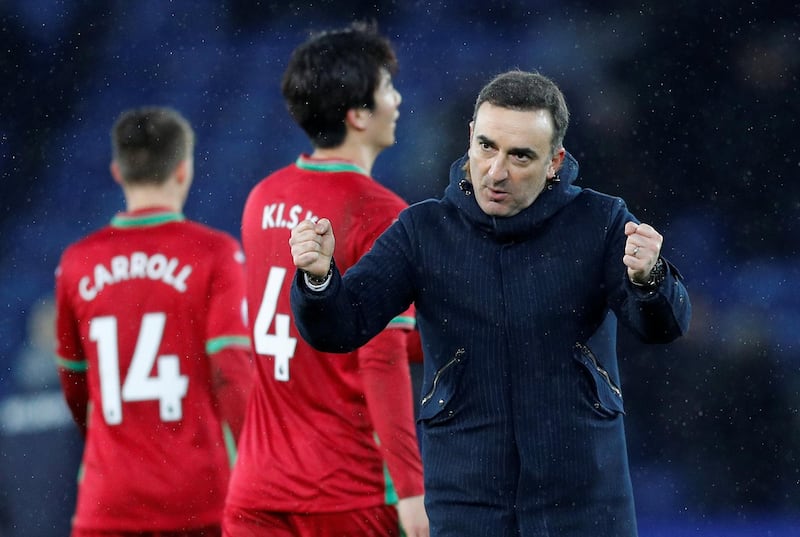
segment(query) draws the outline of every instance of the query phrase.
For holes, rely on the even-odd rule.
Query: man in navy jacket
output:
[[[562,92],[549,78],[537,73],[512,71],[499,75],[482,89],[475,104],[468,155],[453,164],[445,197],[412,205],[377,241],[371,251],[341,277],[333,259],[335,238],[328,219],[301,222],[292,231],[290,245],[298,271],[291,295],[299,334],[320,350],[343,353],[362,345],[414,301],[424,354],[424,377],[419,416],[428,513],[432,537],[490,536],[629,537],[637,534],[623,423],[624,410],[616,353],[617,320],[625,324],[645,342],[666,343],[687,332],[691,311],[689,298],[677,269],[660,256],[663,238],[652,226],[637,221],[621,199],[572,185],[578,174],[577,162],[562,147],[569,116]]]

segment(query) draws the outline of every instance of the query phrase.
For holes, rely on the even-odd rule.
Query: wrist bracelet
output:
[[[663,282],[666,277],[666,271],[665,264],[660,256],[652,268],[647,282],[641,283],[631,280],[631,283],[637,287],[642,288],[652,289],[659,286]]]
[[[332,276],[333,268],[331,263],[328,271],[326,275],[321,277],[312,274],[306,271],[303,271],[305,275],[307,280],[310,284],[315,286],[319,286],[325,283]]]

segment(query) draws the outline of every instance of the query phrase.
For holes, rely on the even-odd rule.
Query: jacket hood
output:
[[[469,223],[501,241],[523,239],[529,236],[539,226],[571,201],[581,192],[581,188],[572,184],[578,177],[578,163],[571,154],[567,152],[557,176],[561,180],[545,187],[532,205],[512,217],[499,217],[486,214],[479,206],[472,191],[472,186],[466,178],[466,174],[463,168],[468,159],[466,154],[451,165],[449,183],[445,191],[444,199],[454,204]]]

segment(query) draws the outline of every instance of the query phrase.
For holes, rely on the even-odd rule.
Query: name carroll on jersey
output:
[[[79,295],[85,300],[92,301],[104,287],[133,279],[148,279],[162,282],[172,287],[179,292],[184,293],[187,289],[187,280],[192,272],[192,266],[188,264],[181,265],[180,259],[174,257],[170,258],[160,253],[149,255],[143,252],[134,252],[129,255],[121,255],[112,257],[108,264],[96,264],[93,270],[93,274],[81,277],[78,284]]]

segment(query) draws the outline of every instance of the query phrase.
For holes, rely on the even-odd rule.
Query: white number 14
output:
[[[117,317],[105,316],[92,319],[90,326],[90,339],[98,344],[98,359],[103,417],[108,425],[119,425],[123,420],[122,403],[127,402],[158,400],[161,421],[177,421],[182,419],[182,398],[186,395],[189,381],[187,376],[180,374],[180,361],[177,355],[158,355],[167,315],[163,313],[147,313],[143,317],[131,363],[123,385],[120,381]],[[154,364],[157,368],[157,376],[151,376]]]

